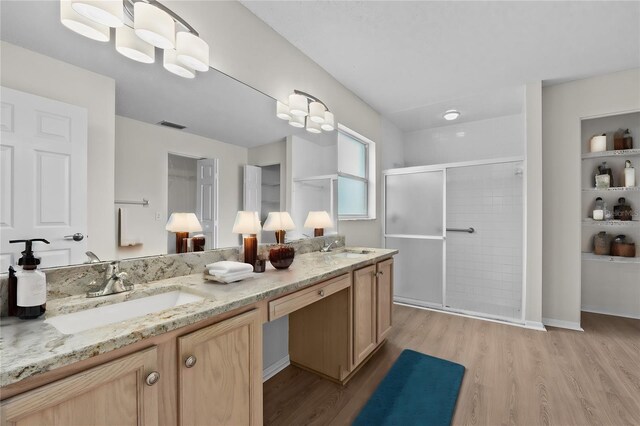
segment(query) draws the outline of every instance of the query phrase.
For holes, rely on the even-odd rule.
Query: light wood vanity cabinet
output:
[[[389,259],[380,262],[376,265],[377,291],[376,298],[377,296],[377,343],[382,342],[387,336],[391,330],[392,326],[393,292],[393,259]]]
[[[377,325],[376,321],[377,303],[376,272],[376,265],[371,265],[354,272],[353,297],[353,325],[354,331],[353,348],[353,360],[354,366],[358,365],[376,348],[377,340]]]
[[[101,425],[108,424],[149,426],[158,424],[158,382],[161,377],[157,364],[157,348],[154,346],[89,369],[21,394],[2,403],[0,416],[3,425],[25,426],[30,425]]]
[[[181,425],[262,425],[262,323],[258,310],[253,310],[248,312],[209,326],[178,338],[179,376],[179,416]]]

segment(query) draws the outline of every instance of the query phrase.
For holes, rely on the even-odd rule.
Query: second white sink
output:
[[[200,296],[177,290],[160,294],[112,304],[47,318],[44,322],[50,324],[63,334],[72,334],[123,321],[186,304],[204,300]]]

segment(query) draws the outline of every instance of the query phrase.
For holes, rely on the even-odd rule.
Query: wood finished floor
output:
[[[453,423],[463,425],[640,425],[640,320],[584,313],[582,319],[584,333],[549,327],[547,333],[500,324],[395,305],[394,311],[394,329],[387,342],[344,388],[291,365],[264,384],[264,424],[269,425],[329,425],[350,424],[403,349],[408,348],[463,364],[466,369]]]

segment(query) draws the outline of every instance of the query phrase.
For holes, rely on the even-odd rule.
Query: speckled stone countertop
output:
[[[32,376],[126,346],[146,338],[162,334],[259,301],[273,298],[397,254],[397,250],[375,248],[369,249],[349,247],[347,251],[365,250],[370,252],[356,259],[336,256],[344,250],[327,253],[317,252],[297,255],[290,269],[278,271],[269,266],[265,273],[257,274],[252,278],[231,284],[219,284],[205,280],[201,273],[165,279],[137,285],[132,292],[90,299],[79,295],[48,301],[46,315],[35,320],[20,320],[16,318],[1,318],[0,323],[0,386],[6,386]],[[179,289],[201,296],[204,300],[179,306],[162,311],[70,335],[63,334],[45,321],[53,316]]]

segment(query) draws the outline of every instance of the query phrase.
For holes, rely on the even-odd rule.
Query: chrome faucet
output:
[[[329,244],[324,246],[321,250],[321,252],[328,253],[326,252],[331,252],[333,246],[339,244],[340,241],[339,240],[335,240],[335,241]]]
[[[99,289],[95,291],[88,292],[86,297],[96,297],[120,293],[133,290],[133,284],[127,286],[124,281],[127,277],[127,273],[119,271],[119,261],[114,261],[109,264],[105,272],[105,277],[104,281]],[[91,284],[96,284],[94,280]]]
[[[84,263],[99,263],[101,262],[97,255],[91,251],[87,251],[86,254],[88,258],[88,261]]]

